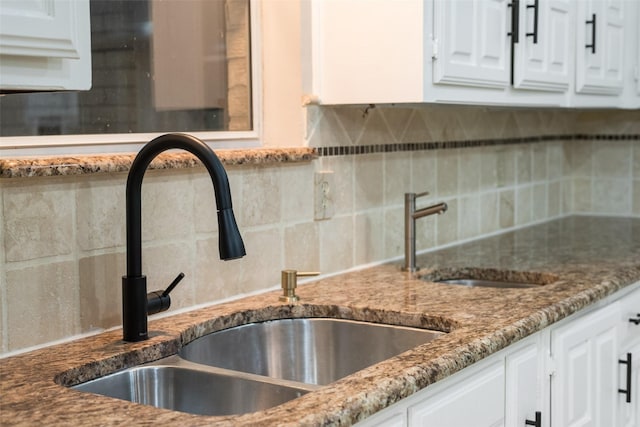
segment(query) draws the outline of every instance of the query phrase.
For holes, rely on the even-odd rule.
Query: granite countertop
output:
[[[419,275],[431,278],[470,274],[488,277],[527,278],[545,283],[539,287],[524,289],[472,288],[429,282],[400,270],[397,264],[383,265],[319,280],[299,286],[300,303],[293,306],[278,302],[278,292],[272,292],[150,321],[151,340],[140,343],[121,342],[121,330],[116,330],[0,360],[0,424],[5,425],[67,425],[81,421],[82,425],[326,425],[350,425],[482,359],[487,356],[640,280],[640,219],[589,217],[570,217],[422,255],[418,259]],[[185,343],[213,331],[253,321],[304,316],[324,316],[407,325],[449,331],[437,339],[274,408],[252,414],[216,417],[190,415],[79,392],[62,386],[104,375],[120,369],[174,354]]]

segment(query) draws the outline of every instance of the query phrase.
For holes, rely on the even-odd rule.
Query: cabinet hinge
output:
[[[438,39],[432,39],[432,59],[434,60],[438,59]]]

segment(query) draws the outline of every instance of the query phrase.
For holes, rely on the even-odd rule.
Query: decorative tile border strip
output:
[[[319,157],[357,155],[366,154],[432,150],[462,148],[480,147],[504,145],[523,144],[553,141],[582,140],[640,140],[640,134],[597,134],[593,135],[583,134],[578,134],[574,135],[549,135],[530,137],[521,137],[497,139],[465,140],[409,143],[376,144],[370,145],[316,147],[315,150]]]

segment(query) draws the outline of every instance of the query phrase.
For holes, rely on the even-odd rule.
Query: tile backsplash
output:
[[[306,144],[318,148],[322,156],[310,163],[228,167],[234,208],[247,250],[246,258],[227,262],[219,261],[213,190],[208,175],[200,170],[148,171],[143,187],[143,270],[148,277],[150,290],[163,288],[182,270],[187,276],[173,294],[173,311],[278,286],[281,269],[318,270],[327,274],[403,256],[403,192],[429,190],[431,194],[418,203],[447,202],[450,210],[443,215],[418,220],[418,249],[433,248],[574,213],[640,216],[640,122],[637,111],[516,110],[458,106],[396,107],[348,107],[308,107]],[[0,354],[120,325],[121,279],[125,269],[124,192],[126,172],[65,177],[0,179],[0,248]],[[334,177],[330,197],[335,209],[331,219],[314,221],[314,172],[332,170]]]

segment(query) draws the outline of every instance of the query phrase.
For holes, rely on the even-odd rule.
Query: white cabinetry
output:
[[[553,400],[552,425],[559,425],[568,427],[581,426],[616,426],[616,404],[618,397],[618,352],[619,306],[615,304],[557,329],[552,330],[551,352],[556,365],[556,371],[552,383],[551,395]]]
[[[496,427],[505,425],[504,418],[505,380],[504,361],[500,359],[492,362],[481,370],[466,378],[459,378],[457,382],[450,385],[446,391],[428,396],[422,401],[408,407],[408,426],[432,426],[448,427],[463,426]]]
[[[635,107],[638,103],[634,88],[636,83],[632,76],[638,42],[630,35],[640,3],[630,0],[310,0],[302,5],[303,51],[303,85],[306,101],[324,104],[407,103],[426,102],[546,106]],[[628,99],[624,91],[634,93],[633,99]],[[595,13],[596,25],[588,22]],[[596,49],[587,48],[594,41]]]
[[[89,89],[91,85],[91,54],[89,0],[1,0],[0,5],[0,91],[81,90]]]
[[[573,10],[574,3],[569,0],[521,0],[515,5],[519,5],[519,19],[517,43],[514,43],[513,72],[513,83],[515,88],[563,92],[568,90],[572,79],[571,75],[574,45]]]
[[[521,426],[535,425],[537,416],[541,426],[638,427],[640,419],[640,282],[628,288],[590,308],[526,338],[515,344],[393,405],[358,424],[358,426],[423,426],[454,427],[471,425],[480,427]],[[628,376],[626,361],[628,353],[632,362]],[[625,392],[630,384],[631,390],[629,403]]]

